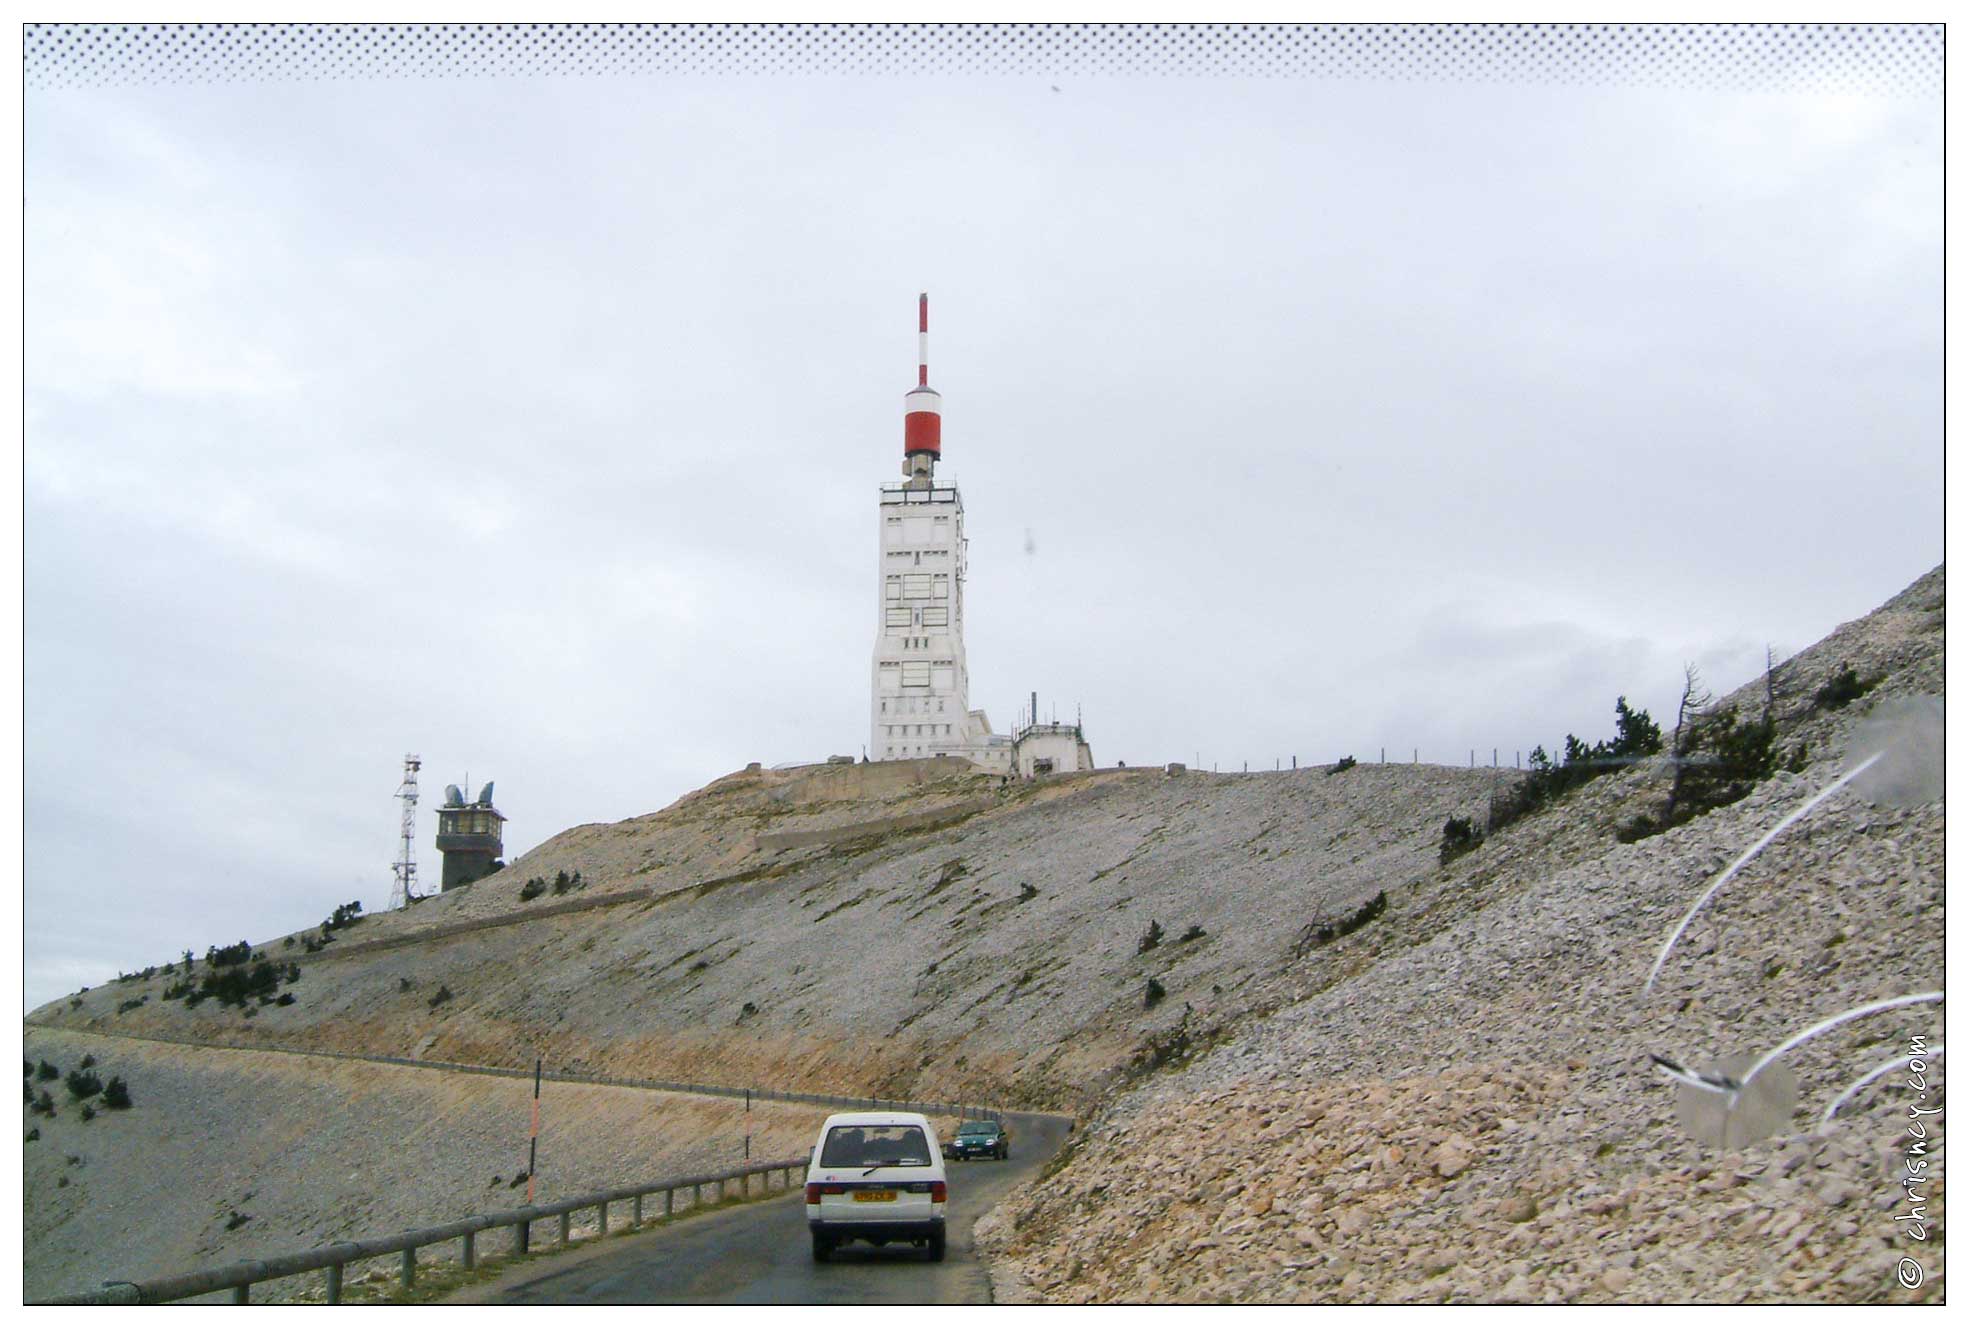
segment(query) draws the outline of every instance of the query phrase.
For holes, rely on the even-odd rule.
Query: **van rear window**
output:
[[[831,1128],[821,1150],[820,1165],[824,1167],[866,1167],[880,1165],[905,1166],[927,1166],[930,1162],[929,1148],[923,1132],[919,1127],[908,1125],[843,1125]]]

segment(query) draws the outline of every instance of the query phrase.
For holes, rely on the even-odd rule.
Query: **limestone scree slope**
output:
[[[59,1081],[48,1086],[59,1103],[55,1116],[27,1118],[40,1137],[24,1147],[24,1296],[41,1298],[89,1290],[110,1279],[136,1281],[310,1249],[338,1241],[382,1236],[524,1204],[532,1087],[529,1081],[251,1051],[190,1048],[31,1028],[26,1053],[67,1073],[92,1056],[98,1078],[121,1077],[131,1088],[132,1106],[84,1120]],[[815,1110],[757,1102],[748,1123],[741,1101],[551,1082],[544,1085],[535,1198],[544,1203],[623,1184],[730,1170],[743,1162],[748,1125],[754,1159],[796,1158],[812,1146]],[[255,1302],[318,1298],[323,1276],[314,1274],[257,1286]],[[457,1259],[458,1242],[422,1252],[424,1263]],[[510,1249],[504,1230],[481,1238],[487,1254]],[[541,1223],[535,1238],[549,1242],[554,1224]],[[386,1257],[369,1264],[387,1275],[395,1265]]]
[[[1301,932],[1433,870],[1440,827],[1449,815],[1480,815],[1504,773],[1408,765],[1232,777],[1117,770],[1026,788],[935,770],[931,782],[822,801],[810,786],[852,782],[860,770],[730,775],[656,816],[559,835],[500,874],[396,916],[347,928],[319,954],[277,939],[256,943],[273,961],[299,965],[292,1005],[187,1006],[163,995],[182,973],[115,983],[44,1006],[32,1019],[95,1032],[164,1035],[238,1045],[372,1053],[515,1066],[541,1056],[562,1070],[888,1096],[1007,1098],[1043,1108],[1090,1105],[1148,1043],[1185,1019],[1210,1024],[1241,1014],[1262,982],[1306,963],[1294,955]],[[774,849],[757,841],[818,823],[848,838]],[[526,881],[580,872],[582,887],[521,900]],[[891,825],[927,809],[956,808],[950,825]],[[1144,1005],[1151,977],[1168,993],[1154,1009]],[[909,775],[869,766],[870,782]],[[458,922],[498,924],[440,936]],[[771,800],[791,787],[800,801]]]
[[[1392,896],[1385,920],[1329,947],[1306,995],[1105,1103],[1061,1170],[997,1209],[980,1231],[1008,1295],[1072,1301],[1941,1301],[1945,1102],[1937,1066],[1918,1089],[1900,1072],[1877,1081],[1819,1134],[1818,1117],[1845,1085],[1910,1048],[1911,1037],[1942,1043],[1942,1008],[1926,1005],[1861,1020],[1792,1052],[1799,1109],[1777,1136],[1729,1152],[1696,1144],[1679,1124],[1675,1092],[1648,1054],[1697,1062],[1762,1051],[1845,1007],[1943,986],[1943,803],[1880,807],[1842,791],[1753,860],[1704,910],[1649,995],[1642,988],[1661,942],[1711,877],[1845,767],[1857,724],[1882,699],[1943,691],[1941,570],[1799,658],[1779,707],[1787,743],[1806,742],[1811,764],[1768,781],[1743,801],[1658,837],[1621,845],[1610,831],[1659,796],[1665,776],[1646,769],[1592,783],[1525,827]],[[1847,661],[1874,691],[1842,710],[1813,706],[1812,695]],[[1915,1201],[1905,1187],[1912,1120],[1928,1134]],[[1761,707],[1761,681],[1736,700]]]
[[[1876,808],[1845,792],[1751,863],[1692,931],[1653,998],[1638,992],[1656,945],[1710,875],[1840,769],[1852,729],[1879,699],[1942,692],[1943,574],[1940,570],[1788,663],[1776,711],[1787,747],[1806,744],[1805,768],[1767,780],[1742,802],[1635,845],[1617,843],[1613,828],[1660,799],[1669,775],[1657,764],[1603,777],[1444,867],[1436,854],[1446,818],[1483,816],[1511,772],[1381,764],[1232,776],[1120,769],[1015,788],[935,762],[736,772],[648,817],[572,829],[474,886],[347,929],[317,953],[300,937],[256,942],[269,958],[299,965],[290,1006],[188,1007],[163,995],[182,974],[112,983],[34,1011],[33,1026],[500,1064],[813,1090],[989,1099],[1074,1111],[1087,1122],[1066,1166],[985,1224],[1008,1294],[1064,1299],[1925,1298],[1940,1295],[1939,1240],[1923,1245],[1924,1285],[1897,1292],[1886,1152],[1899,1146],[1894,1095],[1878,1085],[1824,1142],[1794,1140],[1719,1156],[1688,1141],[1649,1051],[1697,1059],[1759,1049],[1841,1005],[1940,985],[1942,807]],[[1940,1033],[1939,1013],[1923,1010],[1845,1030],[1794,1057],[1803,1091],[1797,1124],[1909,1032]],[[1813,693],[1849,661],[1874,690],[1839,711],[1813,704]],[[1379,897],[1386,907],[1356,932],[1323,943],[1318,932]],[[303,1140],[286,1163],[303,1176],[314,1163]],[[581,884],[521,897],[567,872]],[[29,1205],[68,1202],[36,1187]]]

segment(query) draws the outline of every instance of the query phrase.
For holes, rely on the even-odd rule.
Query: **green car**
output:
[[[1003,1160],[1009,1157],[1010,1133],[996,1120],[979,1120],[962,1123],[951,1143],[949,1154],[956,1159],[989,1157]]]

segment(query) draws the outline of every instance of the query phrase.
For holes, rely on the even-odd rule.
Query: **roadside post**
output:
[[[537,1057],[534,1081],[529,1140],[529,1158],[527,1174],[526,1204],[530,1207],[535,1203],[535,1174],[537,1158],[537,1140],[540,1117],[540,1097],[542,1060]]]

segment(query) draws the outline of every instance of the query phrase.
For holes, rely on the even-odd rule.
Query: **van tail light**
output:
[[[847,1188],[839,1184],[826,1184],[810,1182],[806,1184],[805,1203],[810,1204],[820,1204],[822,1195],[840,1195],[845,1193]]]
[[[937,1180],[930,1183],[930,1198],[933,1203],[945,1203],[947,1199],[947,1181]]]

